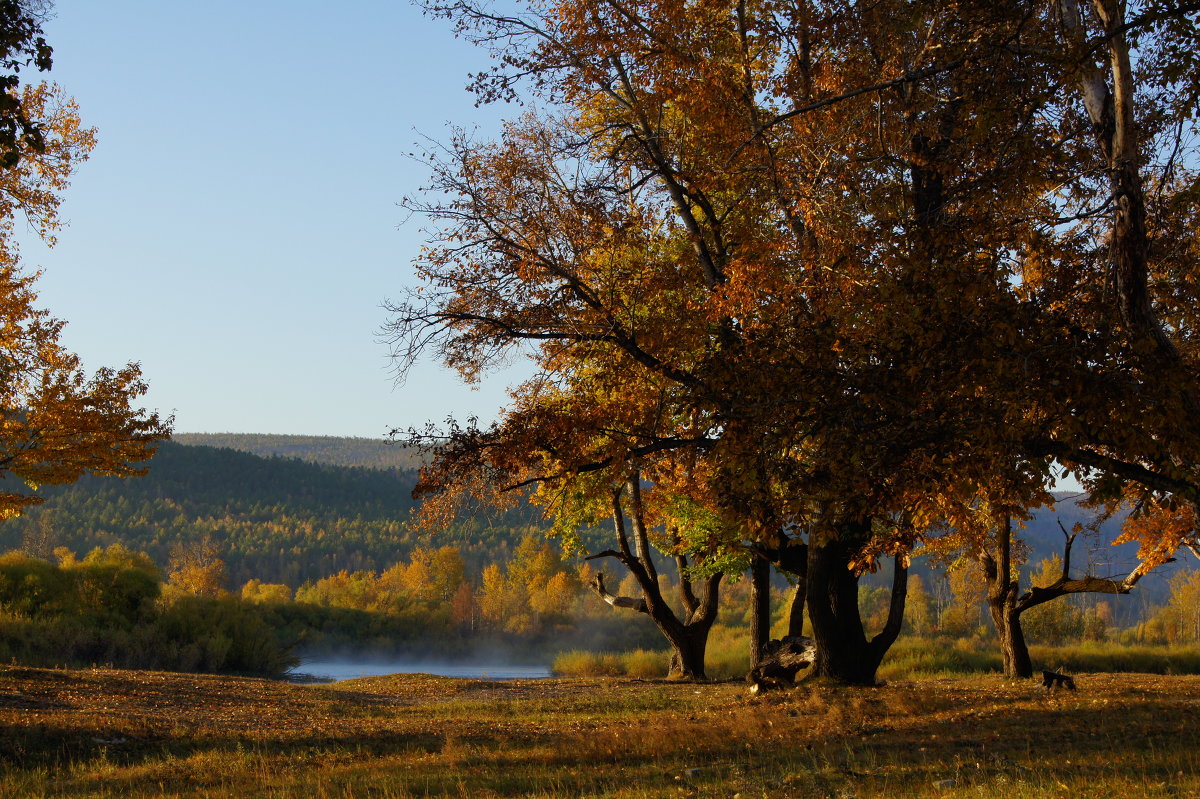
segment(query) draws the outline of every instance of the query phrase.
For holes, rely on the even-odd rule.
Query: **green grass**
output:
[[[993,675],[897,681],[865,690],[813,684],[752,699],[741,683],[692,684],[650,680],[587,678],[490,682],[407,675],[360,679],[323,687],[297,686],[261,680],[142,672],[0,669],[0,796],[13,797],[471,797],[769,797],[1091,797],[1200,796],[1200,677],[1080,674],[1078,692],[1046,692],[1033,681],[1009,681]]]
[[[1031,646],[1031,658],[1039,668],[1061,669],[1074,672],[1133,672],[1155,674],[1200,674],[1200,646],[1178,647],[1146,645],[1127,646],[1110,643],[1087,642],[1078,644],[1055,647]]]
[[[1155,674],[1200,674],[1200,647],[1128,646],[1104,642],[1087,642],[1060,646],[1031,646],[1030,651],[1035,670],[1048,669],[1070,672],[1125,672]],[[880,680],[923,679],[980,674],[999,674],[1002,670],[1002,660],[996,643],[985,641],[901,638],[889,651],[878,673]],[[667,651],[636,650],[629,652],[601,653],[574,651],[562,653],[555,658],[551,669],[555,675],[570,677],[631,677],[649,679],[665,676],[671,654]],[[746,636],[729,635],[715,638],[709,645],[706,671],[712,680],[739,679],[749,670]]]

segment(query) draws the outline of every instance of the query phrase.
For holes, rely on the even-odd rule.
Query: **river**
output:
[[[349,659],[305,659],[289,673],[288,678],[301,682],[322,682],[401,673],[422,673],[450,677],[497,680],[546,678],[551,676],[549,668],[544,666],[516,665],[508,664],[357,660]]]

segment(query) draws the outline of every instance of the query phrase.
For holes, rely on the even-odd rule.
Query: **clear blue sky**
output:
[[[60,0],[46,29],[56,65],[50,76],[78,100],[85,122],[98,128],[100,143],[65,195],[64,216],[70,224],[50,251],[30,236],[21,237],[25,265],[44,268],[40,304],[69,323],[62,339],[93,368],[139,360],[151,388],[146,405],[177,416],[178,432],[258,432],[380,436],[390,427],[471,414],[490,418],[506,398],[503,375],[474,391],[434,364],[417,371],[403,387],[393,387],[386,348],[375,335],[388,317],[380,304],[413,281],[409,262],[423,241],[417,220],[405,224],[397,202],[423,185],[427,172],[408,156],[425,135],[446,139],[448,123],[490,131],[514,106],[478,110],[465,88],[468,73],[488,65],[487,57],[405,2],[349,0],[334,4],[309,0],[208,0],[202,3],[118,0]]]

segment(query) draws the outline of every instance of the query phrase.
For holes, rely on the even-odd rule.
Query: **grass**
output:
[[[1086,642],[1059,646],[1031,646],[1030,651],[1035,670],[1044,668],[1072,672],[1131,672],[1153,674],[1200,674],[1200,647],[1154,646],[1129,646],[1112,643]],[[998,673],[1002,670],[1001,657],[996,642],[960,639],[938,640],[904,637],[892,646],[878,673],[881,680],[933,678]],[[574,651],[560,654],[552,663],[552,673],[565,677],[616,677],[657,678],[666,674],[670,656],[668,651],[635,650],[631,652],[601,653]],[[705,665],[709,677],[715,680],[740,679],[749,670],[747,637],[730,635],[711,640]]]
[[[254,679],[127,671],[0,668],[0,796],[57,797],[612,797],[616,799],[701,796],[784,797],[1059,797],[1200,796],[1200,676],[1078,675],[1079,692],[1046,693],[1031,681],[1014,682],[991,676],[899,681],[871,690],[805,683],[793,691],[750,698],[743,683],[684,684],[653,680],[587,678],[491,682],[408,675],[366,678],[316,688]]]

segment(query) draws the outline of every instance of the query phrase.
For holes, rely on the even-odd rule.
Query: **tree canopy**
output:
[[[913,543],[954,525],[976,530],[982,509],[1016,512],[1045,501],[1058,462],[1081,478],[1098,499],[1129,496],[1172,513],[1200,498],[1193,332],[1195,177],[1185,167],[1198,94],[1196,71],[1179,68],[1196,48],[1196,6],[1177,2],[874,3],[566,0],[502,13],[467,1],[427,7],[497,55],[496,68],[473,81],[482,100],[523,99],[536,106],[489,143],[458,135],[432,158],[434,200],[408,203],[431,220],[432,243],[416,264],[427,283],[395,307],[393,330],[402,367],[432,348],[470,380],[513,351],[530,354],[540,373],[514,392],[514,406],[491,431],[460,431],[425,480],[434,495],[479,484],[556,486],[560,498],[590,487],[598,499],[638,470],[654,495],[686,497],[724,518],[719,537],[698,547],[806,548],[809,608],[822,653],[817,669],[852,681],[871,681],[876,664],[900,625],[896,617],[870,642],[862,636],[853,576],[887,554],[899,557],[893,615],[903,610],[902,561]],[[1152,543],[1166,556],[1195,530],[1159,524]]]

